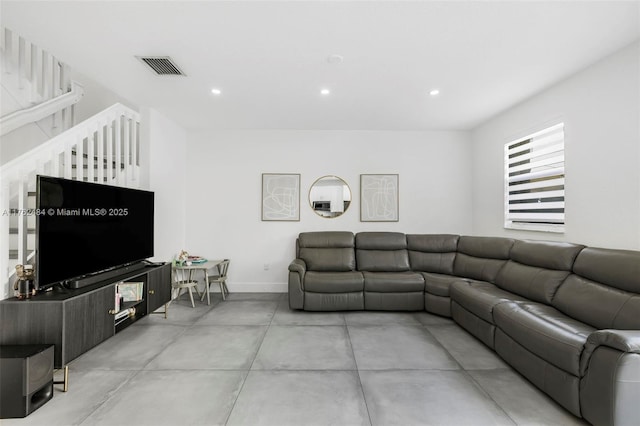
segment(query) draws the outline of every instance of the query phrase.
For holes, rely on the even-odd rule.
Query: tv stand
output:
[[[93,285],[100,282],[111,279],[118,276],[134,272],[141,269],[145,268],[145,263],[141,262],[134,263],[99,273],[72,280],[66,281],[64,284],[65,287],[71,289],[77,289]]]
[[[55,288],[54,290],[41,292],[29,299],[21,300],[14,297],[0,301],[0,345],[54,344],[54,368],[62,368],[77,357],[111,337],[134,322],[166,305],[171,300],[171,263],[159,266],[146,266],[142,263],[142,268],[120,274],[107,279],[101,274],[102,281],[76,289]],[[143,282],[142,300],[135,302],[135,313],[123,320],[115,318],[120,311],[115,311],[116,287],[119,282]],[[127,304],[124,308],[133,307]]]

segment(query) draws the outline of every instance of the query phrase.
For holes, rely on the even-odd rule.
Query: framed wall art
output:
[[[300,174],[280,174],[262,173],[262,221],[300,221]]]
[[[360,177],[360,218],[361,222],[395,222],[399,221],[399,174],[362,174]]]

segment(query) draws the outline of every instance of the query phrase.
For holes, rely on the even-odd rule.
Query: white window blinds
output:
[[[564,158],[564,124],[562,123],[521,139],[505,144],[505,228],[528,229],[555,232],[563,232],[565,220],[565,181]]]

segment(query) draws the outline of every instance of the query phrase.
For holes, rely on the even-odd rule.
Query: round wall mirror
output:
[[[349,187],[344,180],[336,176],[323,176],[315,181],[311,187],[309,193],[309,202],[311,207],[315,213],[322,217],[333,218],[340,216],[348,209],[351,201],[351,192]]]

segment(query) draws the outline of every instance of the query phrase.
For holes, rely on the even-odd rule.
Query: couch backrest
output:
[[[494,283],[497,274],[509,258],[509,253],[514,241],[514,239],[498,237],[487,237],[461,236],[458,241],[457,250],[454,263],[453,274],[460,277],[470,278]]]
[[[525,297],[531,300],[551,305],[552,300],[560,286],[570,273],[575,259],[584,246],[569,243],[527,240],[516,240],[510,251],[510,259],[498,273],[495,283],[500,288]]]
[[[360,271],[377,271],[392,272],[409,271],[410,269],[406,237],[404,233],[388,232],[362,232],[355,235],[355,240],[357,269]]]
[[[610,328],[623,329],[640,329],[640,251],[619,250],[587,247],[580,252],[573,265],[573,273],[562,283],[555,296],[552,303],[557,309],[570,316],[600,329]]]
[[[406,234],[410,266],[413,271],[429,272],[453,275],[453,268],[459,236],[448,234]]]
[[[328,232],[308,232],[299,234],[298,243],[298,258],[304,260],[309,271],[351,271],[355,270],[355,264],[354,234],[350,232]]]

